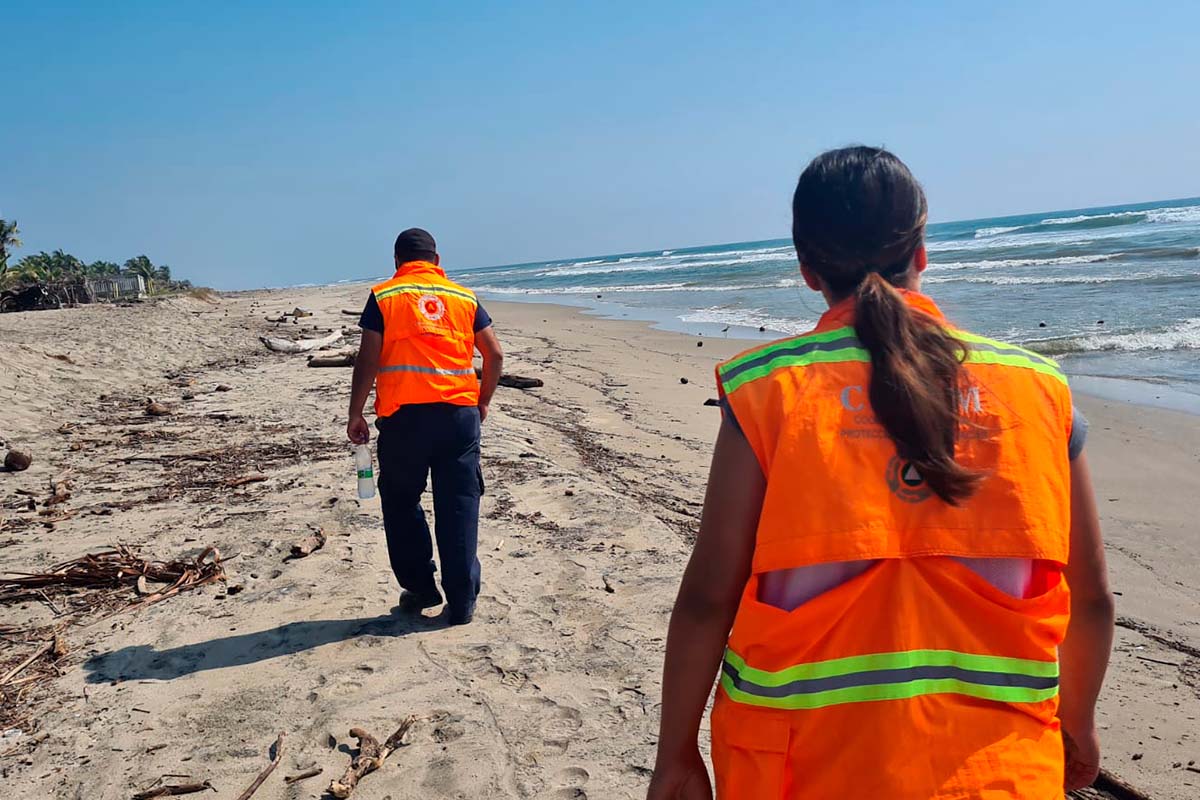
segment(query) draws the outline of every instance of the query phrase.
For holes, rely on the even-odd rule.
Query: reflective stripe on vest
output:
[[[791,710],[815,709],[841,704],[904,699],[933,694],[955,694],[1008,703],[1037,703],[1058,695],[1058,662],[979,655],[947,650],[914,650],[849,657],[798,665],[776,672],[768,672],[749,667],[740,656],[728,648],[723,664],[720,684],[731,699],[744,704]]]
[[[869,353],[863,346],[851,326],[836,329],[792,339],[761,349],[729,362],[721,367],[719,373],[727,394],[731,394],[746,383],[766,376],[780,368],[803,366],[819,363],[871,362]],[[967,363],[997,364],[1030,369],[1051,376],[1065,385],[1068,381],[1055,361],[1026,350],[957,330],[950,330],[951,335],[969,344]]]
[[[433,375],[458,376],[474,375],[474,368],[456,369],[452,369],[438,368],[420,365],[414,365],[402,364],[400,365],[389,365],[379,367],[379,372],[408,372]]]
[[[477,299],[470,293],[445,286],[409,283],[405,283],[390,287],[375,294],[377,302],[399,294],[427,294],[452,296],[467,300],[477,306]]]

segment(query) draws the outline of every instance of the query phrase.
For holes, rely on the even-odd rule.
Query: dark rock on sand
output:
[[[16,450],[10,450],[6,455],[4,461],[4,466],[6,470],[13,472],[23,471],[29,468],[32,461],[31,455],[25,452]]]

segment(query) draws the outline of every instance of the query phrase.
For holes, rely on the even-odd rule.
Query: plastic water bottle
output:
[[[358,494],[359,498],[367,499],[374,497],[376,491],[371,454],[369,448],[365,443],[355,446],[354,453],[357,474]]]

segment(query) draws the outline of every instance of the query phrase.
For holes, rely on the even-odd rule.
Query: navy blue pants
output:
[[[389,556],[393,571],[402,589],[423,594],[436,593],[431,535],[420,500],[431,474],[435,529],[445,599],[452,609],[472,608],[480,588],[480,565],[477,556],[479,502],[484,488],[480,462],[480,419],[477,407],[437,403],[402,406],[395,414],[377,420],[380,475],[378,481]]]

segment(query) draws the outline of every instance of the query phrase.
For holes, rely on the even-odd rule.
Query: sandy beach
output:
[[[280,732],[287,733],[278,769],[253,796],[258,800],[317,798],[347,764],[355,725],[384,738],[409,714],[420,718],[403,746],[353,794],[361,800],[420,798],[642,798],[652,768],[666,622],[698,519],[719,411],[711,406],[714,363],[745,348],[745,342],[657,331],[637,322],[604,320],[550,304],[487,304],[507,353],[506,372],[543,379],[543,389],[499,389],[483,436],[486,494],[479,533],[484,587],[474,625],[446,630],[435,616],[408,622],[390,613],[398,595],[384,548],[378,500],[359,501],[344,427],[350,370],[306,368],[304,356],[271,353],[258,336],[353,325],[365,286],[284,290],[0,315],[0,440],[35,458],[27,472],[0,473],[0,572],[35,572],[121,542],[154,559],[189,558],[214,545],[225,559],[226,580],[114,617],[72,612],[69,597],[0,605],[0,673],[34,651],[21,631],[66,620],[58,677],[29,683],[23,699],[33,716],[0,735],[0,774],[7,796],[108,800],[127,798],[156,782],[211,781],[220,800],[234,800],[268,763],[268,750]],[[1091,425],[1089,444],[1120,618],[1112,666],[1099,709],[1107,769],[1158,800],[1200,797],[1200,529],[1196,524],[1200,431],[1196,416],[1078,396]],[[289,558],[292,546],[320,529],[325,545],[305,558]],[[55,479],[70,481],[69,499],[46,507]],[[293,324],[266,321],[298,306],[315,312]],[[283,779],[312,767],[321,775],[289,785]],[[172,413],[147,417],[150,397]]]

